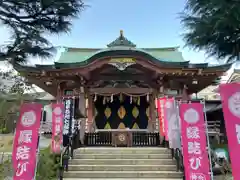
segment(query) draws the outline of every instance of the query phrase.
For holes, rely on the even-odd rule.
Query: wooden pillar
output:
[[[92,97],[88,91],[87,94],[87,114],[86,129],[89,133],[90,132],[93,130],[93,101]]]
[[[182,90],[182,95],[181,99],[184,101],[188,101],[192,99],[190,97],[187,90],[187,86],[185,84]]]
[[[150,95],[149,104],[149,112],[150,116],[149,114],[148,130],[151,132],[155,131],[156,125],[156,119],[155,104],[155,100],[154,96],[155,98],[155,93],[153,93]]]
[[[57,89],[56,103],[57,102],[62,102],[62,97],[64,92],[63,91],[61,84],[61,82],[58,82]]]

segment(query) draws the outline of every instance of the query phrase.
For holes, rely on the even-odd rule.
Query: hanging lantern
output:
[[[147,102],[149,102],[149,94],[147,94]]]
[[[133,98],[132,100],[132,96],[130,96],[130,104],[132,104]]]
[[[138,105],[140,105],[140,97],[139,95],[137,102]]]
[[[98,101],[97,100],[97,94],[95,92],[94,98],[94,102]]]

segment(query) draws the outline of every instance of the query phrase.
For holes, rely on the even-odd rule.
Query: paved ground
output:
[[[214,180],[233,180],[233,178],[229,175],[224,178],[224,176],[216,176],[215,175]]]

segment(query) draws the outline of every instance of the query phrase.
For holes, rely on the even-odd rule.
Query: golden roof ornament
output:
[[[120,30],[120,37],[123,37],[123,30]]]

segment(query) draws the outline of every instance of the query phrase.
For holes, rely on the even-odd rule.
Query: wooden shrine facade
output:
[[[189,99],[190,94],[198,92],[216,81],[230,68],[230,64],[214,66],[210,66],[206,63],[200,64],[193,64],[188,61],[181,60],[175,56],[181,54],[177,48],[136,48],[136,45],[123,36],[122,30],[120,35],[116,40],[109,44],[107,48],[101,49],[71,48],[67,48],[62,54],[59,61],[51,65],[36,65],[33,67],[26,66],[19,64],[15,64],[15,69],[28,79],[29,83],[34,84],[56,97],[59,102],[65,96],[74,96],[79,99],[79,110],[84,117],[87,117],[87,131],[93,131],[94,121],[96,113],[96,103],[100,98],[104,98],[107,102],[111,102],[116,98],[120,99],[121,94],[125,96],[130,100],[127,101],[137,103],[137,98],[141,96],[147,100],[148,107],[144,110],[148,111],[148,124],[141,129],[147,129],[151,132],[158,130],[156,126],[155,98],[162,96],[174,96],[181,99]],[[169,59],[159,58],[155,52]],[[133,128],[134,124],[130,124],[130,128]],[[113,125],[115,130],[118,126]]]

